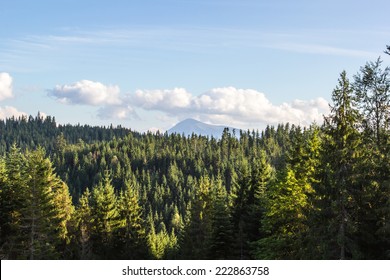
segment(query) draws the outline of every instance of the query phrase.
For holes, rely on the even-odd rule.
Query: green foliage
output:
[[[119,226],[119,215],[117,205],[117,198],[115,194],[114,189],[111,183],[110,175],[106,172],[104,177],[100,183],[92,189],[90,202],[91,212],[91,238],[93,245],[93,252],[98,258],[107,259],[111,258],[113,243],[113,235]]]
[[[231,215],[228,202],[228,195],[226,190],[221,181],[217,180],[214,184],[213,190],[213,196],[211,217],[211,227],[210,246],[209,251],[208,258],[213,259],[230,259],[232,256],[232,245],[234,241],[233,238],[233,230],[232,226]]]
[[[2,231],[2,248],[5,257],[14,258],[39,259],[49,259],[61,257],[57,251],[61,246],[69,241],[68,230],[68,223],[73,213],[73,209],[67,187],[55,174],[49,159],[45,158],[45,152],[42,148],[32,152],[27,152],[25,158],[14,145],[2,165],[2,189],[1,193],[2,219],[1,227]]]
[[[345,72],[341,73],[339,81],[332,95],[331,111],[321,126],[313,125],[304,129],[288,124],[267,127],[262,131],[224,131],[221,140],[196,135],[140,134],[124,128],[57,125],[54,118],[30,117],[11,118],[0,122],[0,257],[15,259],[69,258],[80,259],[251,259],[255,258],[276,259],[331,259],[346,258],[385,259],[390,257],[390,198],[389,67],[382,69],[383,62],[379,59],[364,65],[351,84]]]
[[[147,258],[147,252],[145,252],[146,245],[146,240],[145,223],[142,217],[142,210],[138,202],[138,197],[131,185],[127,185],[125,190],[122,190],[118,199],[119,225],[117,230],[114,235],[115,243],[115,253],[119,258],[128,259],[132,259]]]
[[[294,170],[289,168],[279,174],[276,181],[271,185],[267,194],[267,200],[265,206],[265,215],[262,221],[262,231],[265,236],[258,241],[258,248],[256,254],[256,258],[267,259],[293,259],[299,257],[303,235],[307,230],[306,217],[307,208],[310,207],[308,195],[313,192],[312,186],[303,180],[299,180]]]
[[[196,186],[194,199],[191,204],[189,221],[184,231],[184,237],[181,245],[183,257],[186,259],[204,259],[208,257],[208,253],[212,229],[212,222],[211,218],[212,208],[212,183],[208,177],[202,177]]]

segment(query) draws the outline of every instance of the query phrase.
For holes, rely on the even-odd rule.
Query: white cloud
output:
[[[193,95],[183,88],[147,90],[138,90],[132,95],[121,95],[118,86],[107,86],[101,83],[84,80],[70,85],[57,86],[48,93],[66,104],[82,104],[98,106],[97,116],[101,119],[115,119],[119,120],[139,118],[136,112],[137,108],[162,112],[169,116],[173,116],[181,118],[188,117],[194,117],[209,123],[227,125],[245,129],[262,128],[268,124],[275,124],[288,122],[305,126],[309,125],[313,122],[321,123],[324,115],[328,113],[328,102],[322,98],[318,98],[311,100],[294,100],[288,103],[283,103],[278,105],[272,104],[265,94],[253,89],[239,89],[231,87],[214,88],[200,95]]]
[[[55,97],[60,102],[64,104],[77,105],[89,105],[99,107],[97,111],[97,117],[104,120],[113,119],[120,120],[136,118],[137,116],[129,101],[129,96],[125,95],[121,95],[119,87],[110,85],[108,86],[98,82],[86,80],[82,80],[70,85],[58,85],[53,89],[48,91],[48,95]]]
[[[134,104],[144,109],[150,110],[152,109],[172,112],[178,110],[182,110],[190,107],[192,95],[182,88],[175,88],[172,90],[137,90],[133,99]]]
[[[13,116],[16,117],[16,118],[24,115],[27,116],[27,114],[23,112],[19,111],[14,107],[10,106],[5,106],[4,108],[0,107],[0,119],[5,119]]]
[[[313,122],[322,123],[323,115],[328,113],[328,103],[325,99],[321,98],[310,100],[295,100],[290,103],[283,103],[279,105],[272,104],[265,94],[252,89],[239,89],[232,87],[225,87],[223,88],[214,88],[198,96],[194,96],[183,89],[144,91],[137,91],[134,100],[135,104],[146,110],[153,110],[162,111],[171,115],[176,114],[185,117],[195,116],[203,121],[215,124],[221,124],[235,126],[241,128],[255,128],[262,127],[267,124],[275,124],[288,122],[305,126],[309,125]]]
[[[203,119],[209,119],[211,122],[224,124],[224,120],[230,125],[235,125],[246,128],[257,127],[260,125],[284,123],[288,122],[296,124],[309,125],[314,121],[321,122],[324,114],[328,112],[328,104],[326,100],[322,98],[307,101],[301,100],[295,100],[290,103],[283,103],[279,105],[273,105],[264,94],[255,90],[249,89],[237,89],[233,87],[228,87],[224,88],[215,88],[197,97],[193,98],[194,109],[199,113],[206,114]]]
[[[82,80],[70,85],[58,85],[53,89],[49,91],[49,95],[57,98],[61,102],[67,104],[77,104],[97,106],[108,105],[116,105],[121,103],[119,96],[120,90],[118,86],[107,86],[101,83],[87,80]]]
[[[3,72],[1,73],[0,74],[0,101],[1,101],[5,99],[13,97],[12,81],[12,77],[7,73]]]
[[[115,119],[120,120],[138,118],[135,111],[134,110],[130,105],[109,105],[111,106],[106,106],[99,109],[98,112],[98,117],[101,119]]]

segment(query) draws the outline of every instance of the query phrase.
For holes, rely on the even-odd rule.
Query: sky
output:
[[[0,117],[43,114],[53,116],[60,124],[119,125],[139,131],[165,131],[181,120],[192,118],[211,124],[225,125],[245,129],[262,129],[268,124],[272,125],[288,122],[305,126],[314,122],[321,123],[324,114],[328,114],[331,95],[340,73],[345,69],[351,80],[364,64],[381,56],[385,65],[390,65],[390,57],[383,53],[386,45],[390,45],[390,2],[386,0],[336,0],[317,1],[307,0],[133,0],[33,0],[0,0],[0,109]]]

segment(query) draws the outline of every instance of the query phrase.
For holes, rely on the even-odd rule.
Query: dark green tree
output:
[[[390,123],[390,67],[386,67],[383,71],[381,68],[383,61],[379,58],[374,62],[368,62],[365,66],[361,68],[359,73],[355,77],[354,89],[357,97],[357,100],[363,116],[363,124],[366,132],[372,139],[380,149],[385,146],[387,142],[384,135],[388,132]]]
[[[118,228],[114,235],[116,252],[115,252],[118,257],[122,259],[143,259],[147,258],[147,242],[145,228],[145,224],[142,217],[142,210],[138,202],[138,197],[132,185],[127,184],[126,189],[121,191],[118,201],[119,223]]]
[[[181,243],[181,251],[183,259],[206,259],[209,251],[212,228],[211,214],[212,210],[212,183],[208,177],[201,177],[200,181],[196,184],[195,195],[191,204],[189,221],[184,230],[183,239]]]
[[[333,92],[332,97],[333,104],[331,107],[331,113],[325,120],[324,154],[322,158],[323,169],[322,182],[316,188],[318,195],[317,206],[320,210],[320,219],[317,221],[319,226],[321,240],[319,255],[327,259],[337,258],[341,259],[361,257],[355,236],[357,231],[358,217],[357,210],[360,192],[358,171],[359,161],[361,157],[361,138],[359,132],[360,115],[357,108],[356,99],[354,99],[353,90],[345,72],[341,73],[338,85]]]
[[[212,259],[232,259],[232,254],[233,234],[231,215],[230,210],[228,204],[229,203],[228,196],[226,189],[222,184],[222,180],[218,180],[214,183],[213,192],[212,209],[211,214],[211,225],[210,248],[208,257]]]
[[[21,214],[21,210],[26,203],[26,194],[28,189],[27,185],[26,164],[26,159],[17,146],[13,144],[9,152],[6,156],[3,162],[1,186],[1,209],[0,213],[1,217],[1,249],[5,258],[10,258],[12,259],[19,258],[22,250],[24,249],[19,239],[21,235],[20,228],[22,220]]]
[[[99,258],[104,259],[108,259],[112,258],[114,253],[112,249],[113,247],[113,233],[119,228],[119,215],[117,205],[117,197],[114,190],[114,187],[112,186],[109,172],[105,172],[104,176],[101,182],[92,189],[90,204],[91,210],[92,224],[91,239],[93,246],[93,253]]]
[[[91,201],[91,194],[88,188],[87,188],[79,200],[78,206],[75,213],[77,224],[77,237],[76,248],[78,249],[77,255],[79,259],[87,260],[94,259],[92,248],[93,245],[91,239],[93,222],[92,217],[92,213],[90,205]]]

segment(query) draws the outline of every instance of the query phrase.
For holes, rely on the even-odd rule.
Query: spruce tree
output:
[[[78,238],[77,242],[79,251],[78,256],[81,259],[86,260],[94,258],[92,250],[92,243],[91,239],[92,231],[92,213],[90,205],[91,201],[91,194],[88,188],[87,188],[79,200],[78,206],[76,212],[76,216],[78,228]]]
[[[207,259],[210,242],[210,238],[212,226],[211,218],[212,204],[212,183],[208,177],[201,177],[200,181],[196,184],[195,195],[192,201],[189,217],[189,221],[184,229],[184,234],[181,243],[181,254],[183,259]]]
[[[251,207],[250,203],[253,202],[252,197],[250,197],[251,190],[252,188],[251,183],[251,173],[250,166],[247,160],[243,159],[239,164],[237,175],[239,176],[232,192],[232,199],[233,203],[232,208],[232,220],[235,238],[235,242],[233,246],[235,258],[240,259],[247,259],[249,254],[248,234],[248,230],[249,216]]]
[[[19,258],[23,249],[22,242],[18,241],[23,235],[21,231],[21,223],[22,221],[21,210],[26,203],[26,194],[28,189],[27,185],[26,170],[26,159],[17,146],[13,144],[10,150],[7,154],[3,163],[3,173],[1,185],[1,209],[0,213],[1,217],[1,244],[0,244],[4,257],[12,259]]]
[[[361,112],[363,116],[363,125],[367,134],[381,151],[382,151],[387,142],[384,134],[389,131],[390,125],[390,66],[384,69],[380,68],[383,62],[379,57],[375,62],[369,62],[363,67],[361,67],[360,71],[355,77],[355,81],[353,86]]]
[[[3,191],[6,186],[7,181],[7,177],[5,165],[5,161],[4,161],[3,157],[0,157],[0,214],[1,219],[0,226],[0,259],[2,259],[6,258],[6,254],[3,248],[4,240],[7,236],[3,234],[5,223],[3,222],[3,218],[5,218],[5,210],[3,204],[4,204],[3,197]]]
[[[142,215],[142,210],[138,202],[138,197],[135,191],[131,185],[127,184],[126,189],[121,191],[118,201],[119,223],[118,228],[114,235],[116,252],[115,253],[119,258],[128,259],[145,259],[147,256],[147,248],[145,227]]]
[[[359,73],[355,77],[354,87],[362,116],[363,130],[363,137],[362,162],[360,168],[362,190],[362,194],[359,200],[359,244],[365,257],[370,258],[382,258],[387,257],[384,248],[390,248],[386,221],[390,215],[388,211],[389,195],[389,184],[390,178],[389,171],[390,151],[389,147],[390,139],[390,67],[382,68],[383,61],[380,58],[374,62],[370,62],[360,69]]]
[[[67,243],[68,234],[67,233],[67,224],[73,212],[73,207],[69,195],[67,187],[57,176],[54,172],[52,164],[48,158],[45,158],[45,151],[39,148],[38,150],[28,153],[28,172],[29,176],[28,185],[28,191],[26,197],[26,203],[21,210],[23,218],[23,223],[22,227],[28,237],[28,253],[30,259],[48,259],[60,257],[57,250],[61,244]]]
[[[274,171],[267,159],[266,153],[262,150],[259,154],[259,156],[253,159],[251,177],[251,183],[250,200],[251,202],[249,206],[249,215],[248,236],[248,242],[251,248],[250,257],[254,258],[252,251],[252,243],[260,238],[262,234],[260,228],[261,230],[261,223],[265,213],[266,194],[269,186],[272,180],[274,175]]]
[[[222,180],[218,180],[214,184],[213,191],[213,195],[211,217],[211,226],[210,247],[208,257],[212,259],[228,259],[232,258],[232,253],[233,233],[230,209],[229,210],[228,203],[228,198],[227,194],[226,189],[222,184]]]
[[[308,193],[312,193],[312,186],[306,182],[298,180],[295,171],[288,167],[279,173],[276,180],[270,184],[267,194],[267,199],[265,205],[265,214],[262,221],[261,230],[263,237],[257,241],[255,256],[261,259],[295,259],[299,258],[302,238],[307,229],[306,220],[306,210],[310,205],[308,199]]]
[[[101,182],[96,186],[92,190],[90,206],[91,207],[92,227],[91,238],[93,245],[93,251],[98,258],[105,259],[110,259],[114,253],[112,249],[113,247],[113,233],[118,229],[119,223],[119,215],[117,207],[117,198],[113,187],[111,183],[110,174],[106,171]]]
[[[322,238],[321,248],[319,253],[325,258],[337,258],[341,259],[352,258],[360,258],[360,253],[355,238],[357,230],[357,211],[359,195],[360,194],[359,187],[358,165],[361,154],[361,140],[358,129],[360,117],[354,97],[352,88],[345,71],[341,73],[338,85],[333,92],[332,97],[333,104],[331,107],[331,113],[325,120],[324,153],[322,157],[323,171],[321,182],[316,189],[318,195],[317,206],[320,210],[319,215],[318,226],[319,234]]]

